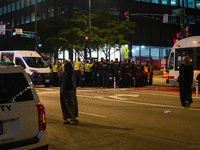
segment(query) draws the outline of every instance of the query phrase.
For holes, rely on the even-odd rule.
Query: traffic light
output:
[[[86,42],[90,41],[89,40],[89,37],[87,35],[85,38]]]
[[[127,11],[128,12],[124,12],[124,15],[126,19],[126,22],[129,22],[130,21],[129,12]]]
[[[181,33],[176,33],[176,37],[174,39],[174,44],[180,40],[181,38]]]
[[[16,35],[15,28],[13,27],[11,27],[11,36],[15,36]]]

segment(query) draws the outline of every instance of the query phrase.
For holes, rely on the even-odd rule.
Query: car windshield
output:
[[[2,80],[0,80],[0,104],[8,103],[12,103],[25,101],[29,101],[34,100],[33,97],[30,86],[28,84],[26,79],[23,74],[24,73],[14,73],[10,74],[0,74],[0,79],[4,79]]]
[[[48,66],[48,65],[42,58],[38,57],[23,57],[23,58],[29,67],[40,68],[47,68]]]

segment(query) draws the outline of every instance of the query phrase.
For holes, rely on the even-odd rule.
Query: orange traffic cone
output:
[[[164,67],[163,76],[165,78],[169,77],[168,76],[168,73],[167,73],[165,68]]]

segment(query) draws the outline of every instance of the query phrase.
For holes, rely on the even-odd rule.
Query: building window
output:
[[[15,3],[12,3],[12,12],[15,11]]]
[[[9,4],[7,8],[7,12],[10,13],[11,11],[11,5]]]
[[[19,10],[20,8],[20,1],[16,2],[16,10]]]
[[[187,7],[187,0],[184,0],[184,7]],[[180,5],[182,8],[182,0],[180,0]]]
[[[195,8],[195,0],[188,0],[188,8]]]
[[[4,14],[7,14],[7,9],[5,5],[4,8]]]
[[[178,6],[178,1],[176,0],[171,0],[171,6]]]
[[[151,56],[153,60],[159,60],[160,59],[159,54],[159,47],[151,47]]]
[[[21,24],[25,24],[25,17],[23,13],[21,15]]]
[[[48,7],[48,17],[54,17],[54,8],[55,7],[52,6]]]
[[[24,8],[25,7],[25,3],[24,0],[21,0],[21,8]]]
[[[151,0],[142,0],[142,2],[149,2],[150,4]]]
[[[68,10],[68,5],[66,3],[62,8],[61,14],[62,13],[63,14],[67,12]]]
[[[0,15],[2,15],[2,8],[0,8]]]
[[[189,15],[188,18],[188,24],[195,24],[195,17],[191,15]]]
[[[27,12],[25,18],[25,23],[30,23],[30,17],[29,12]]]
[[[200,16],[196,16],[196,23],[200,23]]]
[[[200,9],[200,0],[197,0],[196,3],[196,9]]]
[[[152,4],[153,3],[159,4],[160,2],[160,0],[152,0]]]
[[[162,0],[162,4],[167,5],[168,5],[168,0]]]
[[[141,57],[149,57],[150,49],[150,47],[146,46],[141,46]]]
[[[31,22],[34,22],[35,20],[35,12],[31,12]]]
[[[43,0],[37,0],[37,3],[39,3]]]
[[[35,0],[31,0],[31,5],[34,5],[35,4]]]
[[[140,56],[140,46],[132,46],[132,56]]]
[[[30,0],[26,0],[26,7],[30,6]]]

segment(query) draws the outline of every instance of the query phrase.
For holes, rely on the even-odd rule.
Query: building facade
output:
[[[181,14],[176,14],[172,15],[174,10],[182,8],[182,2],[184,2],[185,13],[184,20],[184,25],[189,28],[187,35],[188,36],[200,35],[199,24],[200,26],[200,0],[91,0],[92,10],[106,8],[110,10],[110,13],[117,15],[120,19],[125,19],[124,12],[129,12],[130,16],[129,20],[136,22],[137,25],[135,29],[135,33],[130,38],[131,43],[128,47],[130,52],[129,57],[152,57],[152,59],[157,60],[167,57],[170,50],[174,43],[174,38],[177,33],[181,32]],[[15,27],[23,28],[23,30],[33,30],[32,25],[35,21],[35,4],[37,1],[37,19],[38,21],[50,18],[56,18],[60,16],[72,17],[78,11],[83,9],[88,10],[89,4],[89,0],[0,0],[0,24],[5,24],[8,26],[15,25]],[[1,49],[9,49],[9,45],[19,41],[6,42],[6,37],[1,34],[0,39]],[[70,55],[67,52],[58,54],[62,59],[69,59],[73,60],[73,58],[68,58],[73,55]],[[163,23],[163,14],[168,14],[168,23]],[[117,51],[118,52],[113,52],[111,58],[118,57],[122,53]],[[93,56],[103,57],[103,54],[94,53]]]

